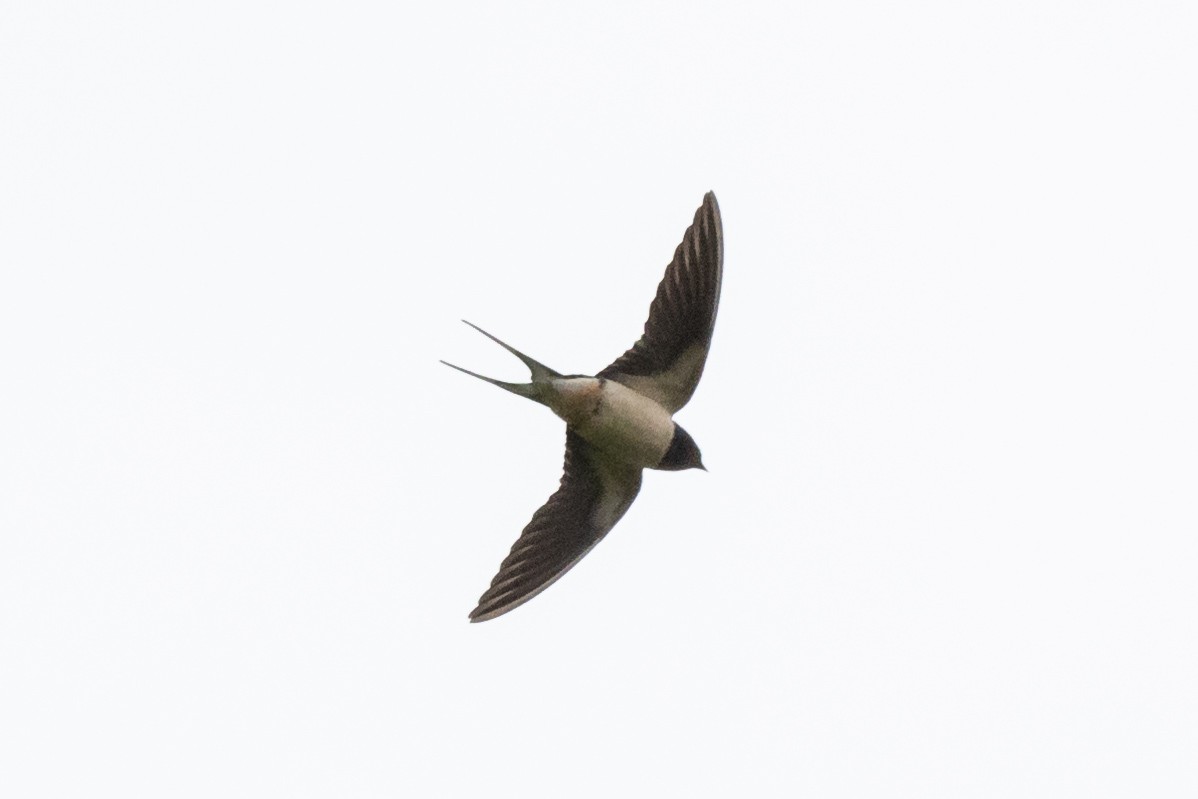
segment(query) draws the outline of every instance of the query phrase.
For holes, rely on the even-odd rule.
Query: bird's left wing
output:
[[[572,430],[568,428],[563,474],[559,488],[534,515],[502,564],[498,573],[469,616],[472,622],[486,621],[510,611],[537,595],[569,570],[605,536],[625,513],[640,490],[641,470],[606,458]]]

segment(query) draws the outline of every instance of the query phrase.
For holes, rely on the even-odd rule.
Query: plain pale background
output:
[[[1198,560],[1195,277],[1198,266],[1198,14],[1189,3],[1036,3],[577,4],[547,3],[9,3],[0,18],[0,793],[13,797],[755,796],[879,797],[1192,797],[1198,794]],[[549,412],[439,366],[440,357],[506,380],[525,378],[519,362],[457,321],[463,316],[563,372],[598,371],[636,339],[663,268],[707,189],[720,199],[727,247],[723,300],[706,377],[680,419],[700,443],[711,473],[647,474],[641,497],[615,532],[568,576],[515,614],[477,626],[465,618],[528,518],[558,484],[564,431]]]

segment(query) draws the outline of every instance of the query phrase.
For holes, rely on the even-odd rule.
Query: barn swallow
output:
[[[530,383],[516,384],[489,378],[443,361],[448,366],[546,406],[567,423],[564,472],[558,489],[532,517],[469,618],[475,623],[501,616],[533,598],[580,561],[621,519],[639,492],[643,468],[672,471],[703,468],[700,451],[692,437],[671,417],[690,400],[703,371],[712,336],[721,287],[723,252],[721,219],[715,195],[708,192],[658,286],[641,339],[615,361],[594,376],[564,375],[547,367],[472,324],[468,324],[519,358],[531,372]]]

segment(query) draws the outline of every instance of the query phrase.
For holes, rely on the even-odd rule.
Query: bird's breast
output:
[[[579,412],[568,417],[559,413],[581,436],[601,450],[627,463],[643,467],[652,467],[659,463],[673,438],[674,424],[668,411],[656,402],[613,380],[585,378],[594,381],[594,385],[571,387],[571,409]]]

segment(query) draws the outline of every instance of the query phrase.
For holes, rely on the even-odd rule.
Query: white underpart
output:
[[[559,398],[550,406],[585,439],[606,455],[635,467],[652,467],[658,464],[672,441],[674,426],[670,413],[658,403],[613,380],[600,381],[594,378],[572,378],[553,382]]]

